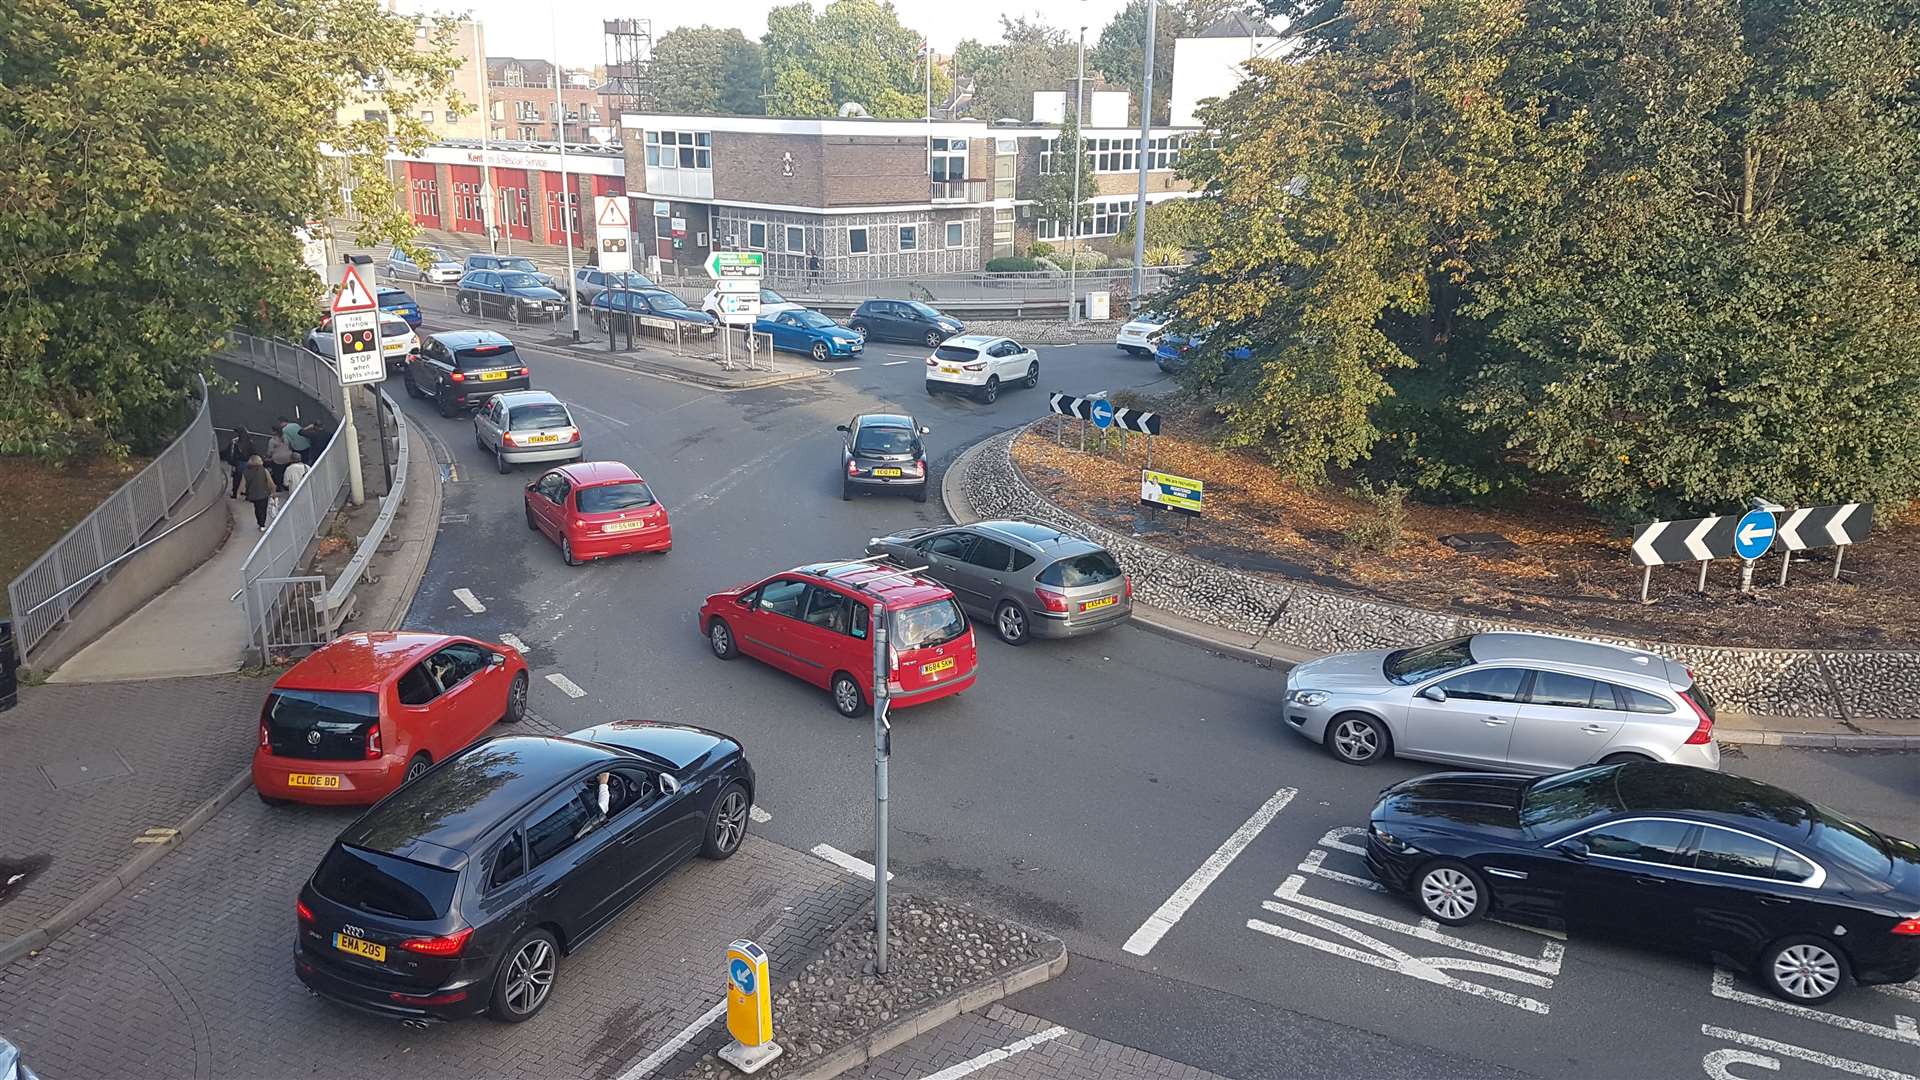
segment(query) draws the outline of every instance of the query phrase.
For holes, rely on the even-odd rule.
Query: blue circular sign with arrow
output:
[[[736,958],[731,961],[729,969],[729,978],[742,994],[751,995],[754,991],[755,981],[753,967],[744,960]]]
[[[1111,402],[1105,399],[1093,399],[1090,409],[1090,417],[1096,428],[1104,430],[1112,425],[1114,417],[1114,407]]]
[[[1749,511],[1740,518],[1735,530],[1734,539],[1735,553],[1742,559],[1751,561],[1762,557],[1772,546],[1776,532],[1776,519],[1770,511],[1757,509]]]

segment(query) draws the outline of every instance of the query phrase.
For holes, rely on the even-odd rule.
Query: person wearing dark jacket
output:
[[[267,529],[268,503],[275,490],[274,481],[259,455],[255,454],[249,457],[243,475],[246,498],[252,503],[258,527],[263,532]]]
[[[223,458],[230,467],[231,481],[230,497],[239,499],[243,480],[243,476],[249,458],[257,453],[251,435],[243,428],[236,428],[233,436],[226,448]]]
[[[328,444],[333,434],[332,430],[314,420],[303,427],[300,433],[309,441],[309,449],[302,455],[305,462],[310,466],[315,462]]]

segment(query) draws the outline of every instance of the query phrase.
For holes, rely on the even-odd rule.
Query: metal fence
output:
[[[330,640],[330,627],[324,616],[325,580],[323,576],[296,576],[281,578],[259,578],[249,584],[244,592],[244,601],[256,648],[275,649],[319,646]]]
[[[142,535],[167,517],[215,459],[216,444],[211,424],[209,392],[202,378],[198,410],[181,434],[133,479],[125,483],[7,585],[21,660],[25,663],[34,647],[67,618],[76,604],[100,581],[99,571],[137,545]]]
[[[767,286],[795,298],[818,302],[855,303],[867,299],[915,299],[932,303],[968,304],[982,306],[1063,304],[1097,290],[1111,294],[1115,316],[1125,314],[1125,305],[1133,300],[1131,267],[1080,271],[1071,278],[1065,272],[1046,271],[991,273],[982,271],[881,278],[831,278],[813,274],[789,272],[768,276]],[[1148,267],[1142,273],[1143,292],[1149,296],[1169,283],[1179,267]]]

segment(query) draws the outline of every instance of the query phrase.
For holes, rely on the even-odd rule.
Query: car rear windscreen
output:
[[[314,889],[329,900],[375,915],[414,921],[427,921],[441,918],[448,912],[458,877],[456,872],[342,844],[335,844],[314,874]]]
[[[521,362],[514,347],[510,345],[485,345],[456,350],[454,354],[457,367],[464,371],[519,366]]]
[[[936,348],[934,355],[937,359],[959,362],[973,361],[979,358],[978,350],[960,346],[942,345]]]
[[[271,752],[278,756],[314,759],[347,760],[364,758],[367,729],[378,722],[378,696],[372,692],[281,689],[271,693],[262,709]]]
[[[389,319],[383,319],[381,325],[381,332],[384,337],[397,338],[403,337],[410,333],[410,326],[402,319],[396,317]]]
[[[891,615],[890,637],[895,648],[902,651],[935,646],[958,639],[965,634],[967,627],[965,616],[956,601],[946,599],[914,607],[894,611]]]
[[[511,430],[554,428],[572,426],[572,420],[564,406],[557,403],[540,403],[512,407],[510,411],[508,425]]]
[[[857,452],[873,454],[909,454],[918,452],[918,442],[913,432],[907,428],[867,426],[860,429],[853,446]]]
[[[1059,560],[1045,568],[1038,576],[1038,583],[1060,588],[1073,588],[1104,584],[1121,576],[1121,568],[1111,554],[1103,550]]]
[[[631,481],[583,488],[578,492],[577,503],[580,513],[607,513],[655,505],[656,500],[644,481]]]

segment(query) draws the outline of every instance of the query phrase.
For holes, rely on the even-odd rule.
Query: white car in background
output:
[[[380,316],[380,333],[383,356],[389,372],[397,372],[405,367],[408,357],[418,351],[419,345],[417,336],[402,317],[383,311]],[[307,333],[305,345],[308,350],[330,359],[335,357],[336,340],[332,330],[332,315],[325,315],[318,326]]]
[[[700,305],[701,310],[718,321],[730,326],[752,326],[757,316],[742,314],[722,314],[720,310],[720,291],[716,287],[704,296]],[[761,306],[758,318],[771,318],[780,312],[804,310],[804,306],[790,301],[771,289],[761,288],[760,293]]]
[[[1123,325],[1117,333],[1116,344],[1120,350],[1131,355],[1150,358],[1154,355],[1157,336],[1168,320],[1164,315],[1151,311],[1138,314]]]
[[[403,250],[396,247],[390,251],[385,268],[386,275],[395,279],[420,281],[437,284],[455,284],[464,272],[459,260],[442,248],[426,247],[428,258],[424,263],[417,263]]]
[[[1002,386],[1020,385],[1033,389],[1039,382],[1039,360],[1035,351],[1007,338],[980,334],[968,334],[949,338],[937,345],[925,363],[925,386],[929,396],[944,392],[965,393],[987,403],[995,402]]]

